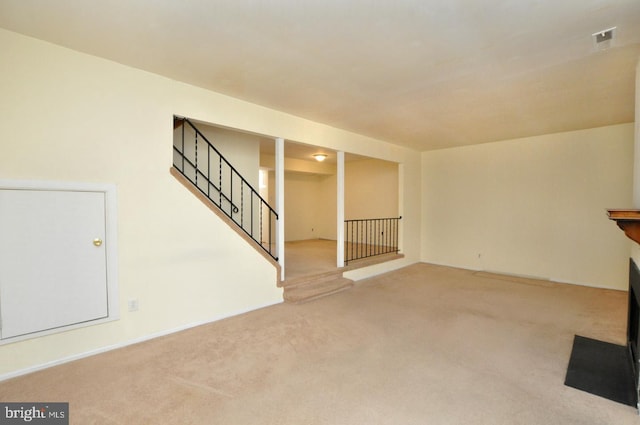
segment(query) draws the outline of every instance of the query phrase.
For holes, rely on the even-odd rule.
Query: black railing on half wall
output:
[[[272,207],[263,199],[259,193],[229,162],[191,121],[182,117],[174,117],[173,167],[177,170],[254,241],[274,259],[278,261],[275,242],[276,226],[278,215]]]
[[[362,219],[345,220],[345,265],[352,261],[379,255],[399,252],[398,244],[399,222],[402,217],[388,218]]]

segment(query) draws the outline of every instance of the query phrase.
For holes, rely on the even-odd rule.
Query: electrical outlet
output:
[[[138,299],[132,299],[128,300],[128,311],[131,312],[138,311],[139,307],[139,304]]]

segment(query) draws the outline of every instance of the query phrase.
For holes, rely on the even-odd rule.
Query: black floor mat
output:
[[[635,390],[635,382],[629,353],[627,347],[600,341],[576,335],[574,339],[573,347],[565,381],[565,385],[621,403],[635,407],[637,403],[637,394]]]

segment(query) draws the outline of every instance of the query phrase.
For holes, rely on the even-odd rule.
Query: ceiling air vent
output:
[[[608,29],[596,32],[597,33],[592,34],[594,45],[597,50],[604,50],[610,48],[613,40],[615,36],[616,28],[618,27],[613,27]]]

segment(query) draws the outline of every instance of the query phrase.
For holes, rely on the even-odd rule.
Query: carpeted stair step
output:
[[[340,274],[332,273],[330,276],[326,274],[310,277],[291,283],[283,283],[284,293],[283,297],[286,302],[299,303],[309,301],[349,289],[353,286],[353,281],[344,277]]]
[[[278,286],[286,288],[293,288],[298,286],[302,286],[315,283],[326,282],[334,280],[343,277],[343,271],[339,270],[335,270],[333,271],[325,272],[317,274],[298,277],[279,282]]]

